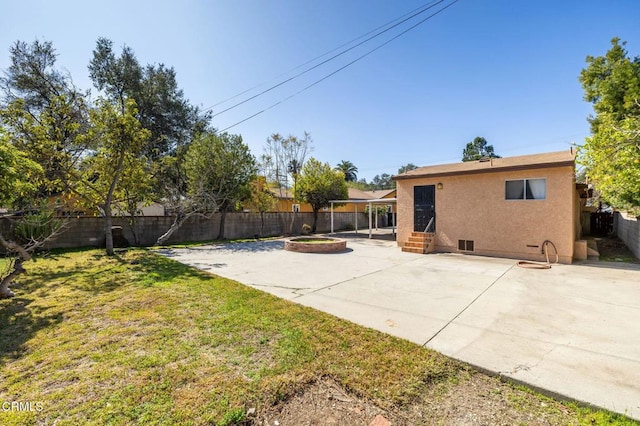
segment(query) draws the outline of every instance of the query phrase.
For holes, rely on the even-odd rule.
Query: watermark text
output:
[[[43,402],[37,401],[5,401],[0,404],[0,411],[5,412],[39,412],[43,411],[44,406]]]

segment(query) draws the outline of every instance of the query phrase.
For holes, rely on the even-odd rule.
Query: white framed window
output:
[[[292,212],[296,213],[299,212],[300,212],[300,204],[293,204],[292,207]]]
[[[535,179],[529,179],[509,180],[505,181],[505,200],[542,200],[546,199],[546,178],[537,178]]]

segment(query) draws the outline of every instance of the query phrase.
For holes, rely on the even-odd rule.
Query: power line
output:
[[[438,0],[434,0],[410,11],[401,16],[375,28],[349,41],[344,43],[339,46],[313,58],[291,69],[280,74],[269,80],[269,81],[273,81],[309,64],[357,41],[391,24],[428,6]],[[205,112],[225,103],[253,90],[263,86],[267,83],[265,82],[256,85],[232,96],[216,103],[205,109]]]
[[[228,130],[257,116],[281,104],[303,92],[318,84],[341,71],[373,53],[410,31],[447,9],[460,0],[453,0],[452,2],[430,15],[388,40],[365,53],[352,61],[330,73],[312,83],[289,96],[252,115],[225,128],[221,132]]]
[[[381,35],[421,14],[446,0],[439,0],[432,3],[428,6],[395,24],[371,36],[349,48],[342,51],[317,64],[306,69],[268,88],[233,105],[216,113],[211,116],[213,118],[244,104],[285,84],[321,66],[347,53],[356,48]],[[207,111],[211,109],[211,107],[204,110],[202,111]]]

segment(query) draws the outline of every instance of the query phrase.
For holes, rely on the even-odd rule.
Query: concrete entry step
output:
[[[425,244],[422,242],[413,242],[409,241],[404,244],[404,247],[418,248],[423,249]]]
[[[402,249],[403,251],[408,252],[423,254],[430,253],[434,251],[434,243],[435,233],[412,232],[405,243]]]
[[[408,247],[404,246],[406,247],[402,247],[402,251],[405,252],[407,252],[419,254],[424,254],[424,249],[422,248]]]

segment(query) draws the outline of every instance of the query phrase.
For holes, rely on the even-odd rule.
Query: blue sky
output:
[[[276,107],[228,131],[241,134],[256,156],[261,155],[267,137],[274,132],[301,136],[307,130],[314,140],[313,156],[332,165],[347,159],[359,168],[358,176],[370,179],[381,172],[393,174],[405,163],[425,165],[460,161],[463,147],[477,136],[484,136],[500,155],[507,156],[569,149],[571,143],[581,143],[590,132],[586,119],[592,107],[582,100],[583,94],[577,78],[587,55],[604,55],[615,35],[626,41],[630,55],[640,55],[640,1],[550,0],[461,0],[442,13],[332,77]],[[258,0],[108,1],[24,1],[3,3],[0,21],[0,69],[8,66],[10,46],[15,40],[32,41],[36,39],[52,41],[59,54],[58,65],[67,69],[78,87],[91,88],[87,68],[97,37],[108,37],[118,47],[126,44],[134,49],[141,63],[163,63],[175,68],[180,86],[192,103],[206,108],[258,84],[278,82],[273,78],[428,2],[424,0]],[[400,28],[250,102],[214,118],[213,125],[221,130],[291,95],[398,33]],[[213,109],[218,111],[232,102]]]

